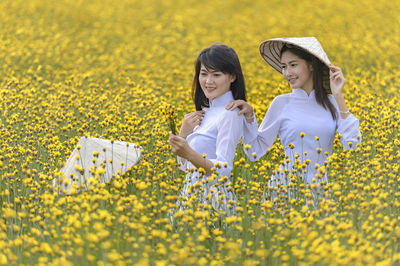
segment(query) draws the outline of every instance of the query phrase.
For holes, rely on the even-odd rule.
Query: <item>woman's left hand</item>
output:
[[[238,99],[240,100],[235,100],[227,104],[225,107],[226,110],[230,110],[231,111],[237,109],[235,108],[239,108],[240,110],[238,113],[238,115],[242,115],[243,114],[247,122],[248,123],[252,123],[254,120],[254,112],[253,108],[250,104],[243,100],[242,100]]]
[[[193,149],[189,146],[188,142],[183,137],[177,136],[173,134],[170,131],[169,136],[169,143],[172,147],[172,151],[178,155],[179,156],[188,160],[193,153]]]
[[[341,94],[345,83],[345,79],[342,72],[340,68],[331,64],[329,67],[330,71],[329,70],[330,78],[330,87],[333,95]]]

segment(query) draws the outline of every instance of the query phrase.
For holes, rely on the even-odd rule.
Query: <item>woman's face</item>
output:
[[[313,88],[312,69],[311,64],[289,51],[284,51],[281,57],[281,61],[282,73],[284,77],[289,83],[292,88],[300,88],[310,92]]]
[[[201,65],[199,76],[199,82],[204,93],[207,98],[211,101],[229,91],[231,83],[234,82],[235,78],[232,74],[226,74],[222,72],[208,69],[202,64]]]

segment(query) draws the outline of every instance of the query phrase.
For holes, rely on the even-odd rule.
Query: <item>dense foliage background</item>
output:
[[[145,1],[127,0],[33,1],[3,0],[0,4],[0,166],[0,264],[83,264],[218,265],[226,263],[239,265],[322,264],[342,265],[363,264],[400,264],[400,199],[399,152],[400,52],[400,2],[383,0],[345,1],[332,0],[316,1],[263,0],[239,1],[149,0]],[[217,40],[231,46],[239,53],[248,89],[248,100],[253,104],[259,123],[275,95],[292,91],[280,74],[265,64],[258,52],[258,46],[265,38],[314,36],[319,39],[332,62],[342,68],[347,81],[344,94],[351,112],[359,118],[363,142],[356,152],[344,151],[337,140],[327,170],[330,183],[325,187],[326,193],[316,200],[318,209],[306,209],[302,196],[309,196],[310,188],[302,188],[299,198],[286,202],[278,200],[275,204],[261,199],[271,174],[284,157],[278,141],[263,159],[251,164],[239,148],[236,155],[233,185],[237,198],[237,216],[220,218],[198,209],[174,213],[174,224],[168,218],[183,185],[184,173],[177,169],[176,161],[167,144],[168,124],[163,113],[168,103],[174,108],[179,122],[186,112],[194,111],[190,90],[193,77],[193,63],[199,51]],[[52,191],[51,181],[68,157],[79,138],[84,135],[129,141],[143,146],[143,158],[129,173],[115,177],[111,183],[87,192],[65,197]]]

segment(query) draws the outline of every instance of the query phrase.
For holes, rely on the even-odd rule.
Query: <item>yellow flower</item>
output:
[[[53,252],[49,244],[45,242],[42,242],[40,245],[40,247],[41,251],[47,254],[51,254]]]
[[[8,208],[3,208],[2,211],[2,216],[7,219],[14,218],[16,218],[17,214],[16,216],[16,211],[14,209]]]
[[[0,265],[8,265],[8,261],[6,256],[2,253],[0,253]]]

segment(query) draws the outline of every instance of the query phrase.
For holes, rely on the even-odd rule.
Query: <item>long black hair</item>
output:
[[[315,95],[317,103],[321,105],[325,109],[330,111],[333,119],[336,120],[337,118],[337,113],[335,107],[329,99],[328,94],[324,87],[323,80],[324,72],[329,71],[325,65],[316,57],[308,52],[296,46],[289,45],[284,45],[281,50],[280,55],[282,58],[282,54],[286,51],[288,51],[292,53],[311,64],[312,68],[313,89],[315,90]],[[329,72],[324,74],[327,75]]]
[[[239,99],[246,100],[246,92],[244,78],[239,59],[235,51],[230,47],[223,44],[215,43],[201,51],[196,60],[195,65],[195,73],[192,88],[192,96],[197,110],[201,110],[204,107],[209,107],[209,101],[206,97],[199,83],[199,77],[201,65],[204,65],[207,69],[221,72],[225,74],[230,74],[235,76],[235,80],[231,84],[230,89],[235,100]]]

